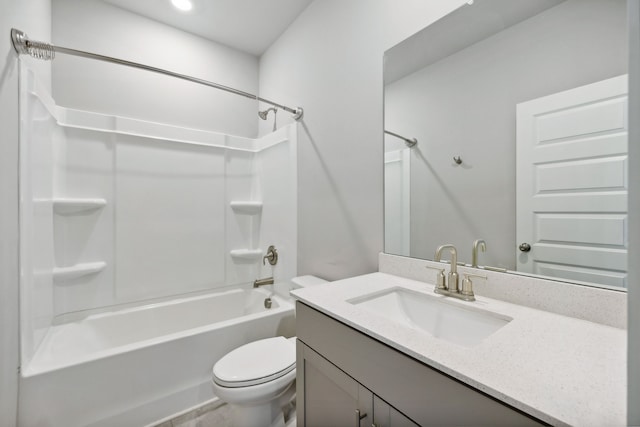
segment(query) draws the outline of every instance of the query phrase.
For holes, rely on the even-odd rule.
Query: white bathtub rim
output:
[[[274,293],[267,289],[263,288],[255,289],[249,284],[242,285],[232,285],[216,289],[207,289],[198,291],[190,292],[186,294],[165,296],[144,301],[131,302],[79,311],[60,314],[53,318],[52,326],[57,326],[82,321],[88,319],[93,319],[111,315],[117,315],[134,311],[165,305],[175,304],[201,298],[210,297],[216,295],[224,295],[235,292],[240,291],[254,290],[269,296]],[[293,301],[291,297],[284,300]],[[283,296],[277,293],[275,295]]]
[[[36,351],[33,358],[26,367],[22,366],[20,372],[23,379],[72,367],[117,355],[124,354],[147,347],[216,330],[231,326],[240,323],[289,311],[296,313],[293,303],[274,294],[270,297],[275,300],[279,307],[226,320],[161,336],[113,347],[92,353],[87,356],[66,360],[62,362],[41,364],[35,363],[42,350],[51,339],[51,328]],[[94,315],[101,317],[118,314],[115,312],[108,312]],[[142,309],[138,308],[127,309],[128,312]],[[152,305],[164,305],[162,302]]]
[[[190,295],[150,302],[142,304],[138,304],[127,306],[112,307],[88,314],[82,315],[75,317],[69,317],[67,321],[57,321],[51,326],[60,326],[71,323],[81,322],[87,320],[99,319],[112,316],[116,316],[133,312],[151,310],[155,308],[174,305],[197,300],[209,298],[215,296],[219,296],[248,291],[252,291],[263,294],[266,298],[272,294],[264,289],[235,288],[226,290],[203,293],[196,295]]]

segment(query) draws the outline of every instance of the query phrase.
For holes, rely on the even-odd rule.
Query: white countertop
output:
[[[431,336],[425,332],[394,322],[346,301],[350,299],[396,287],[401,287],[433,296],[433,285],[383,273],[373,273],[365,275],[293,291],[292,295],[300,301],[414,358],[539,419],[554,425],[595,426],[626,426],[626,331],[608,326],[538,310],[476,295],[476,302],[466,302],[450,298],[446,302],[490,311],[514,319],[473,348],[463,347]]]

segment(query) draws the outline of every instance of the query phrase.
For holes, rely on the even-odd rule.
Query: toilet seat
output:
[[[220,359],[213,367],[213,381],[220,386],[234,388],[247,387],[267,383],[284,376],[295,369],[296,358],[294,341],[281,337],[273,337],[252,342],[244,345],[232,351]]]

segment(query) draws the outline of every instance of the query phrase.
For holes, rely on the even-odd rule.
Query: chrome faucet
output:
[[[255,280],[253,284],[253,288],[257,288],[261,286],[270,285],[274,284],[274,278],[272,277],[267,277],[269,278],[257,279]]]
[[[459,279],[457,271],[457,251],[454,245],[450,244],[446,244],[438,247],[435,254],[434,261],[440,262],[442,255],[442,251],[449,248],[451,255],[451,267],[445,285],[445,289],[449,292],[459,292]]]
[[[478,249],[480,248],[482,252],[486,252],[486,243],[483,239],[478,239],[473,242],[472,255],[472,262],[471,267],[476,268],[478,268]]]
[[[438,274],[437,283],[434,289],[435,293],[460,299],[467,301],[475,301],[471,279],[471,277],[480,277],[486,279],[486,276],[481,276],[469,274],[465,274],[462,289],[459,288],[459,279],[457,271],[457,249],[451,244],[447,244],[438,247],[435,254],[434,261],[441,262],[442,252],[447,248],[451,254],[451,265],[449,273],[445,281],[444,269],[429,267],[428,268],[436,269],[440,271]]]

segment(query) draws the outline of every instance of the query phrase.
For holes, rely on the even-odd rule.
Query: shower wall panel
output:
[[[52,142],[60,137],[54,119],[44,104],[30,92],[36,84],[35,75],[21,67],[20,89],[20,136],[21,140],[20,149],[20,275],[21,279],[20,288],[21,356],[23,361],[31,357],[50,326],[54,313],[52,275],[54,265],[53,252],[53,229],[51,220],[53,213],[51,177],[53,173],[53,159]]]
[[[231,202],[262,202],[262,196],[256,188],[256,177],[255,172],[257,155],[254,151],[228,150],[226,157],[226,192],[227,196],[226,203],[226,240],[229,251],[245,249],[260,249],[259,232],[262,225],[262,212],[250,213],[238,212],[231,207]],[[224,256],[227,275],[227,282],[231,284],[237,284],[250,282],[256,279],[259,274],[258,259],[232,257],[228,251]],[[246,140],[236,137],[229,137],[231,144],[235,146],[251,147],[253,140]]]
[[[276,245],[279,255],[279,263],[274,266],[268,265],[260,265],[260,277],[274,276],[277,282],[286,280],[296,275],[297,269],[297,168],[291,166],[297,163],[297,125],[293,124],[282,128],[259,139],[261,149],[256,155],[257,159],[256,170],[256,189],[260,193],[264,203],[258,240],[265,247],[272,244]]]
[[[116,295],[118,300],[140,300],[214,288],[225,284],[224,260],[225,256],[225,149],[131,136],[119,135],[116,151],[116,215],[115,219],[116,265]]]
[[[57,125],[62,137],[54,141],[54,167],[53,176],[54,200],[82,201],[100,199],[104,200],[104,206],[77,212],[59,212],[53,215],[54,246],[55,266],[59,268],[72,268],[94,262],[104,262],[104,269],[98,274],[91,274],[67,280],[56,279],[54,289],[54,300],[55,314],[67,313],[101,305],[113,303],[114,263],[114,245],[113,232],[115,195],[113,173],[115,138],[112,134],[85,129],[67,128]]]

